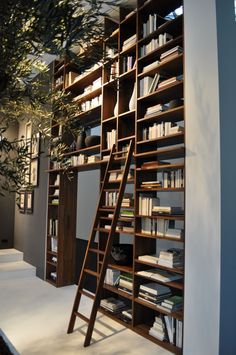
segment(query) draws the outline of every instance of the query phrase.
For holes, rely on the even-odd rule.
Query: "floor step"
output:
[[[13,262],[22,261],[23,259],[23,253],[15,249],[11,248],[12,249],[0,249],[0,263],[4,263]]]
[[[12,262],[0,263],[0,280],[18,279],[21,278],[31,277],[36,275],[36,268],[33,266],[23,261],[15,261],[17,262]]]

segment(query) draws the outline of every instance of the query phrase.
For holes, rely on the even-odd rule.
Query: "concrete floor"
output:
[[[57,355],[84,354],[88,355],[92,354],[103,355],[168,355],[170,353],[151,342],[118,324],[103,315],[98,314],[93,335],[93,344],[87,348],[83,347],[84,336],[86,329],[86,324],[78,318],[74,333],[67,335],[66,331],[73,302],[76,290],[76,286],[70,286],[58,289],[43,281],[35,277],[22,279],[12,280],[3,280],[0,284],[0,327],[16,349],[22,355]],[[89,315],[91,300],[83,297],[82,301],[80,311],[85,314]]]

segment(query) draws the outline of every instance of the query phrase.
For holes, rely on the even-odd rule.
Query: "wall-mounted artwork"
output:
[[[39,161],[37,157],[36,159],[32,159],[31,161],[30,174],[30,182],[33,187],[39,186],[38,185],[38,175]]]
[[[30,191],[26,191],[25,194],[25,201],[26,209],[26,213],[31,214],[33,213],[33,204],[34,191],[32,190]]]
[[[31,145],[31,158],[34,159],[39,157],[40,149],[40,134],[38,133],[32,136]]]
[[[19,194],[19,212],[21,213],[25,213],[26,206],[25,195],[25,191],[21,191]]]

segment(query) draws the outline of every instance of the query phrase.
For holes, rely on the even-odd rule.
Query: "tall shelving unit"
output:
[[[133,286],[132,292],[128,293],[115,286],[104,284],[103,297],[114,297],[123,300],[132,311],[132,320],[128,321],[100,307],[101,312],[157,344],[176,354],[182,353],[182,346],[174,341],[160,340],[148,333],[156,317],[168,315],[172,320],[174,329],[178,321],[184,322],[184,310],[168,312],[139,297],[140,285],[154,281],[139,273],[154,268],[167,271],[180,276],[180,280],[165,282],[155,281],[170,288],[173,295],[184,296],[184,267],[168,267],[154,263],[140,260],[139,256],[157,253],[175,247],[184,250],[184,214],[144,214],[140,208],[141,198],[160,198],[160,205],[184,208],[185,191],[184,182],[185,160],[185,129],[169,134],[160,133],[150,137],[150,127],[167,124],[184,126],[184,52],[180,51],[165,57],[166,52],[178,46],[183,48],[183,14],[167,20],[166,16],[184,4],[182,0],[138,0],[136,9],[119,8],[119,21],[105,18],[105,28],[104,51],[108,57],[105,62],[82,75],[78,72],[78,79],[66,86],[66,77],[70,71],[78,71],[69,63],[58,63],[54,77],[57,81],[56,87],[71,91],[74,97],[80,97],[77,101],[79,105],[98,96],[101,98],[98,105],[86,109],[76,117],[78,124],[86,126],[101,125],[101,141],[99,145],[66,153],[68,158],[84,155],[99,155],[99,161],[72,166],[72,170],[75,174],[85,170],[100,169],[102,183],[112,142],[116,144],[118,151],[125,150],[130,140],[135,138],[135,151],[132,164],[134,174],[130,174],[127,191],[133,194],[134,203],[124,209],[133,211],[133,218],[120,217],[120,223],[126,222],[134,227],[128,231],[118,230],[114,236],[114,243],[122,242],[125,235],[126,243],[133,245],[133,259],[130,265],[122,266],[110,261],[109,268],[131,276]],[[101,252],[104,247],[103,239],[106,235],[105,229],[111,218],[108,216],[111,212],[104,202],[103,221],[98,232],[97,242]],[[156,87],[152,92],[143,92],[142,82],[145,77],[153,78],[159,74],[159,83],[172,78],[176,79]],[[177,236],[159,233],[156,227],[152,230],[158,223],[172,229],[182,230],[181,235]],[[156,26],[145,32],[144,25],[156,13]],[[86,88],[101,76],[101,86],[86,93]],[[160,35],[163,42],[150,50],[150,44],[160,40]],[[61,169],[50,169],[49,180]],[[101,265],[101,253],[97,252],[97,270]],[[163,108],[152,112],[150,108],[160,104]],[[117,169],[117,175],[122,167],[123,158],[120,154],[120,165]],[[161,184],[155,186],[147,183],[160,180]],[[108,193],[114,191],[111,183]],[[166,32],[170,37],[164,41]],[[59,189],[60,197],[63,192]]]

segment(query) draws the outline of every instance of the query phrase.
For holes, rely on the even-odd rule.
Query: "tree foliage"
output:
[[[0,126],[0,188],[16,191],[23,182],[24,164],[27,152],[19,142],[10,142],[4,137],[4,133],[11,124],[22,119],[30,119],[41,133],[47,134],[52,119],[61,121],[69,126],[77,108],[72,103],[69,95],[64,93],[57,94],[51,90],[45,90],[45,75],[48,69],[42,60],[42,56],[46,53],[75,62],[82,71],[89,67],[101,57],[101,46],[99,42],[103,36],[103,27],[100,20],[103,15],[103,5],[114,5],[118,1],[86,0],[1,0],[0,5]],[[32,73],[37,74],[36,79],[32,78]],[[46,78],[50,82],[50,77]]]

